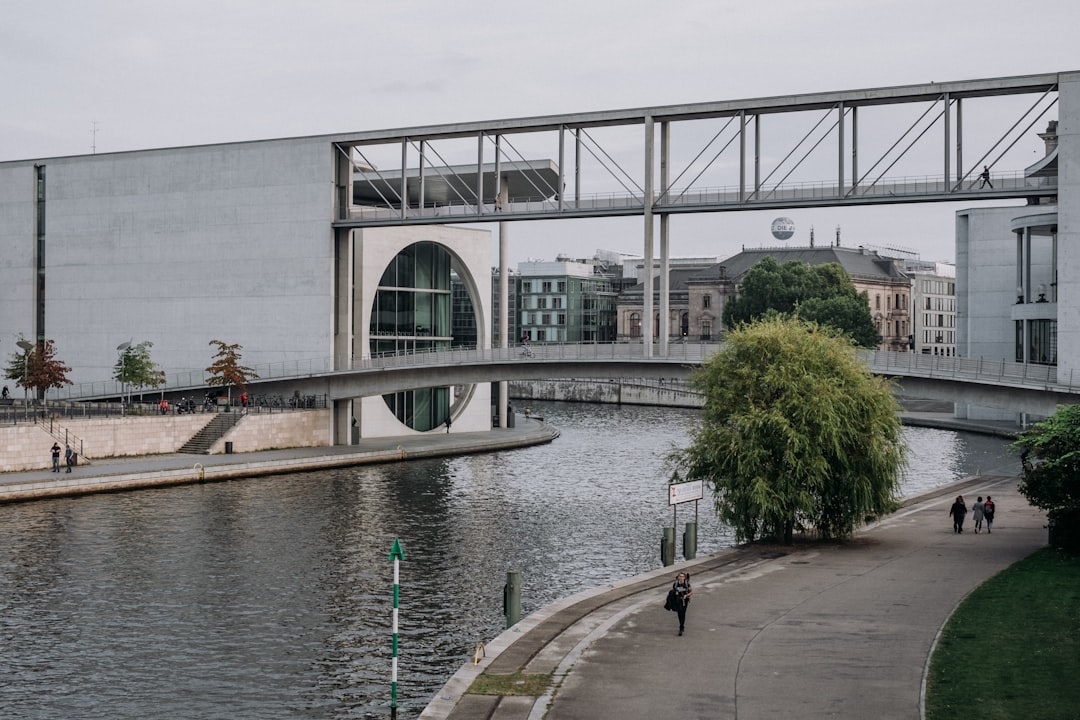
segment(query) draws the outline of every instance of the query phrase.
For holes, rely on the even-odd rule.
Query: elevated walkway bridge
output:
[[[640,343],[534,345],[525,356],[519,348],[491,349],[463,349],[356,359],[351,369],[332,369],[330,358],[255,367],[260,378],[251,384],[249,393],[260,393],[259,387],[303,388],[302,392],[317,392],[337,401],[427,387],[518,380],[646,378],[688,379],[691,373],[719,349],[719,343],[671,343],[666,356],[644,357]],[[860,351],[871,372],[896,379],[900,396],[939,400],[1043,416],[1051,415],[1058,405],[1080,401],[1080,377],[1059,377],[1055,366],[882,351]],[[113,381],[75,385],[50,393],[49,400],[71,400],[84,401],[119,397],[123,389]],[[170,375],[165,386],[146,391],[152,393],[202,395],[208,388],[205,376],[196,374]]]

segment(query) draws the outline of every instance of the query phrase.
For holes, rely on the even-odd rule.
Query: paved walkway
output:
[[[489,452],[550,442],[558,436],[558,429],[532,419],[520,418],[513,429],[494,429],[490,432],[431,433],[400,437],[363,439],[357,445],[284,449],[246,453],[209,455],[175,454],[97,459],[76,466],[71,473],[54,473],[48,469],[0,473],[0,502],[8,502],[247,477],[414,459]]]
[[[980,583],[1046,544],[1045,517],[1018,494],[1016,478],[983,475],[910,501],[904,509],[863,531],[850,544],[733,549],[574,596],[536,612],[491,642],[479,665],[466,664],[426,708],[420,718],[515,720],[655,719],[662,717],[756,720],[782,718],[920,718],[924,672],[940,629],[959,602]],[[554,690],[542,699],[469,695],[466,688],[481,671],[494,674],[555,672]],[[947,512],[956,494],[963,493],[970,506],[976,495],[993,495],[999,510],[993,534],[954,533]],[[690,571],[695,591],[684,637],[677,636],[677,617],[661,608],[670,582],[678,570]]]

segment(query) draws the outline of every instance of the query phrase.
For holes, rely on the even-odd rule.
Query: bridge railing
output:
[[[743,188],[732,186],[671,188],[666,192],[656,192],[654,199],[654,211],[661,211],[666,207],[676,208],[689,206],[845,200],[856,198],[883,198],[933,196],[979,191],[1005,193],[1030,192],[1045,193],[1057,187],[1057,177],[1027,177],[1023,171],[994,172],[991,179],[993,187],[983,187],[981,178],[977,173],[959,182],[939,175],[919,176],[897,176],[862,182],[858,186],[841,188],[833,181],[791,182]],[[518,196],[505,206],[497,208],[494,204],[461,203],[409,209],[409,217],[444,218],[448,222],[456,220],[475,220],[478,216],[490,221],[502,214],[538,214],[587,212],[598,213],[643,209],[643,195],[608,192],[563,198],[561,208],[557,198]],[[356,206],[352,210],[354,219],[391,220],[401,217],[399,208]]]
[[[665,363],[682,360],[690,364],[699,364],[720,348],[719,343],[684,342],[669,343],[667,356],[659,355],[659,344],[654,344],[652,356],[647,359],[641,342],[613,342],[609,343],[546,343],[506,348],[457,348],[445,350],[429,350],[380,356],[376,355],[353,359],[351,370],[398,368],[414,366],[441,366],[484,363],[524,363],[532,361],[568,361],[579,362],[620,360]]]
[[[543,343],[529,346],[527,353],[521,345],[508,348],[456,348],[354,358],[349,368],[335,368],[331,357],[312,358],[263,364],[254,366],[260,380],[286,380],[342,372],[411,367],[431,367],[486,363],[571,362],[604,362],[615,361],[664,364],[681,363],[696,365],[707,361],[720,347],[719,342],[669,342],[666,355],[660,355],[660,343],[654,343],[651,356],[646,358],[641,341],[600,343]],[[939,378],[953,378],[978,382],[1027,386],[1051,386],[1057,389],[1080,391],[1080,378],[1060,377],[1056,366],[1020,363],[979,358],[964,358],[916,353],[866,350],[859,352],[874,373]],[[48,392],[49,402],[109,397],[149,395],[207,387],[206,373],[193,371],[168,374],[165,384],[156,388],[125,388],[113,380],[77,384]]]
[[[863,351],[863,355],[872,371],[883,374],[892,374],[932,378],[951,378],[989,383],[1030,386],[1051,386],[1057,389],[1080,390],[1079,378],[1074,379],[1071,371],[1067,377],[1059,377],[1058,368],[1052,365],[1030,364],[980,358],[968,358],[885,351]]]

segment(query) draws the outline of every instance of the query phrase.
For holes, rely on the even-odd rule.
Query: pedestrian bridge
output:
[[[520,348],[490,349],[459,349],[356,359],[348,369],[334,369],[329,358],[256,366],[259,379],[251,384],[253,393],[272,386],[281,389],[301,388],[302,393],[326,394],[330,400],[344,400],[425,387],[519,380],[638,378],[684,380],[721,348],[719,343],[676,343],[669,345],[667,355],[645,357],[641,343],[546,344],[532,347],[525,355]],[[1057,367],[972,358],[960,358],[885,351],[859,351],[872,373],[896,379],[901,394],[907,397],[933,399],[1046,416],[1052,414],[1057,406],[1080,400],[1080,378],[1058,376]],[[120,396],[122,390],[116,382],[74,385],[55,395],[50,394],[50,400],[89,400]],[[169,376],[165,386],[149,392],[200,394],[208,387],[204,374],[191,373]]]

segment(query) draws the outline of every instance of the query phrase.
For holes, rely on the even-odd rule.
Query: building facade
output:
[[[9,357],[20,338],[36,341],[52,340],[74,383],[100,383],[112,377],[120,344],[151,341],[151,360],[171,378],[186,377],[200,385],[211,362],[210,340],[241,345],[243,365],[287,371],[307,367],[344,370],[374,353],[435,349],[449,343],[450,272],[463,277],[477,314],[478,344],[490,343],[490,234],[485,231],[435,226],[335,230],[332,222],[348,214],[353,167],[331,136],[314,137],[4,162],[0,166],[0,352]],[[425,398],[335,402],[332,434],[336,443],[348,443],[356,427],[363,436],[422,431],[452,408],[455,431],[490,429],[490,402],[476,393],[471,407],[444,393],[434,406]],[[428,412],[424,422],[409,421]]]
[[[525,337],[534,343],[550,343],[611,342],[615,340],[615,305],[616,291],[615,278],[602,272],[595,262],[560,259],[553,262],[539,261],[519,263],[516,275],[512,276],[515,285],[517,333],[512,339],[520,341]]]
[[[911,350],[917,353],[950,357],[956,355],[956,266],[950,263],[930,262],[911,259],[901,261],[903,271],[912,279],[912,327]]]

